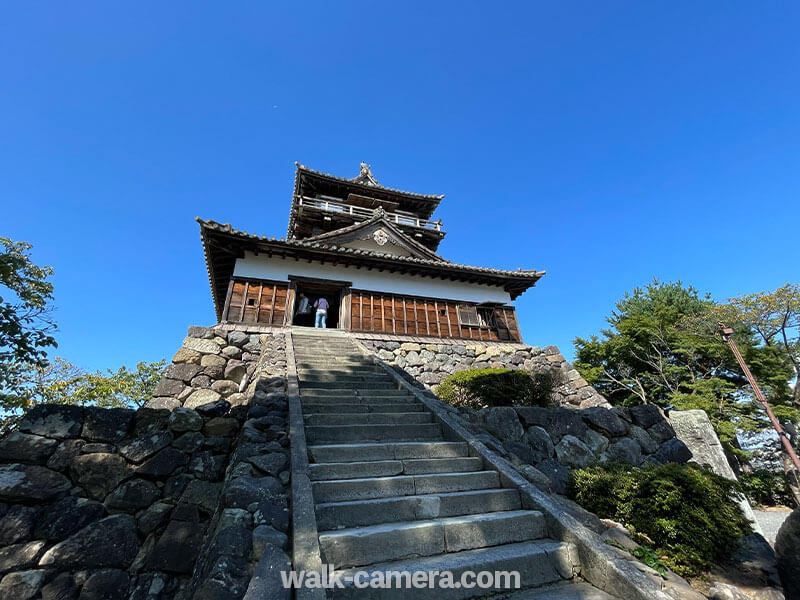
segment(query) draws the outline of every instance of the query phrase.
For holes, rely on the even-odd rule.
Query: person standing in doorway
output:
[[[315,328],[326,328],[327,311],[329,307],[328,301],[323,297],[318,298],[313,305],[316,310],[316,317]]]
[[[311,309],[309,300],[302,291],[300,292],[297,310],[297,316],[296,323],[299,325],[303,325],[310,324],[310,315]]]

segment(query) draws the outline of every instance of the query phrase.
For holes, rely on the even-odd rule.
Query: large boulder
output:
[[[661,444],[653,456],[656,461],[660,463],[672,462],[679,463],[684,463],[689,461],[692,457],[692,453],[683,441],[676,438],[672,438]]]
[[[514,407],[520,419],[526,427],[531,426],[547,427],[550,423],[554,411],[550,409],[542,407]]]
[[[533,455],[533,462],[536,463],[552,458],[554,453],[554,445],[546,430],[538,426],[530,426],[525,433],[523,440],[530,448]]]
[[[39,557],[47,543],[41,540],[36,541],[25,542],[4,547],[0,551],[0,573],[5,573],[11,571],[17,571],[35,567]]]
[[[104,504],[110,509],[132,512],[148,507],[160,498],[161,493],[158,487],[152,482],[140,479],[132,479],[123,483],[110,493]]]
[[[169,420],[169,429],[175,432],[198,431],[202,428],[203,420],[201,416],[195,411],[190,408],[178,408],[171,413]]]
[[[75,482],[86,490],[87,494],[92,498],[101,500],[122,481],[128,477],[131,473],[127,466],[126,462],[121,456],[111,453],[93,453],[76,457],[69,468]]]
[[[524,430],[521,424],[514,408],[510,407],[494,407],[480,411],[480,416],[484,424],[485,429],[495,436],[501,441],[520,440],[524,434]]]
[[[147,566],[151,570],[191,574],[202,544],[205,531],[205,525],[172,519],[149,555]]]
[[[173,438],[172,434],[166,430],[158,433],[137,438],[120,446],[119,450],[120,454],[128,460],[135,463],[139,463],[148,458],[167,446],[172,442]]]
[[[70,481],[61,474],[41,466],[18,464],[12,464],[0,465],[0,500],[12,502],[28,501],[33,502],[48,500],[69,490],[71,486]]]
[[[82,437],[92,441],[109,442],[117,442],[124,438],[132,422],[135,412],[134,410],[122,408],[110,408],[88,407],[85,410],[85,418],[82,433]]]
[[[186,362],[182,363],[169,365],[164,371],[163,377],[187,383],[202,371],[202,366]]]
[[[105,508],[98,502],[72,496],[67,496],[50,506],[42,515],[35,527],[34,534],[37,539],[56,540],[63,540],[72,535],[91,523],[98,521],[105,515]]]
[[[37,519],[37,508],[17,504],[10,507],[6,513],[0,520],[0,546],[10,545],[18,542],[32,539],[33,529]]]
[[[84,408],[79,406],[67,405],[42,404],[34,407],[25,414],[21,420],[18,427],[19,431],[59,439],[74,438],[80,435],[83,424]]]
[[[641,448],[638,442],[630,438],[622,438],[609,446],[607,453],[609,457],[623,461],[633,466],[639,466],[642,460]]]
[[[775,548],[778,569],[783,587],[786,600],[800,600],[800,508],[796,508],[786,519],[777,534]]]
[[[587,427],[580,415],[575,411],[564,408],[558,408],[553,412],[551,421],[547,429],[553,442],[558,443],[564,435],[571,435],[579,439],[583,438],[587,430]]]
[[[613,437],[625,435],[629,429],[629,424],[612,411],[608,409],[600,407],[593,407],[585,410],[581,413],[585,421],[589,423],[591,427],[608,436]]]
[[[136,469],[136,474],[147,477],[154,477],[158,478],[165,477],[171,474],[178,468],[186,465],[188,461],[186,454],[175,448],[169,447],[163,449],[146,461]]]
[[[642,428],[646,429],[664,420],[661,412],[656,405],[649,404],[643,404],[639,405],[633,406],[629,409],[634,424]]]
[[[104,567],[127,569],[133,561],[139,549],[139,542],[136,532],[135,519],[129,515],[120,514],[111,516],[91,524],[47,551],[40,561],[40,566],[67,569],[99,568]]]
[[[0,462],[15,462],[35,464],[45,464],[57,445],[57,440],[18,431],[13,431],[0,440]]]
[[[204,354],[210,354],[215,355],[220,353],[221,348],[219,344],[209,339],[203,339],[188,337],[183,340],[183,347]]]
[[[595,458],[591,450],[582,441],[575,437],[570,435],[565,435],[555,447],[555,451],[558,462],[564,465],[575,468],[580,468],[585,466],[592,462]]]
[[[283,487],[279,480],[272,477],[263,477],[259,478],[245,476],[234,479],[228,483],[224,491],[223,498],[225,506],[233,508],[245,508],[251,504],[277,497],[283,496],[285,492]]]
[[[49,574],[46,570],[30,570],[6,574],[0,582],[0,599],[5,600],[31,600],[37,597]]]
[[[288,572],[291,568],[291,561],[279,546],[270,544],[264,547],[243,600],[283,599],[288,600],[291,596],[291,590],[283,586],[281,580],[281,572]]]
[[[92,573],[87,579],[83,586],[78,600],[114,600],[127,597],[130,582],[129,576],[126,572],[116,569],[102,569]]]

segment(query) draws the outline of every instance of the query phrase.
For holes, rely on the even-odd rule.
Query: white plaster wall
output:
[[[495,302],[510,303],[510,294],[499,287],[444,280],[418,276],[404,275],[339,265],[335,266],[313,262],[289,260],[261,255],[257,256],[248,252],[245,257],[237,260],[234,271],[234,276],[287,281],[290,275],[338,280],[352,282],[352,288],[400,294],[473,302]]]

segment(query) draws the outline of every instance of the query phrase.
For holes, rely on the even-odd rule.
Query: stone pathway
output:
[[[337,332],[296,331],[292,336],[304,418],[322,561],[336,566],[344,576],[364,569],[372,574],[390,571],[452,571],[457,579],[464,571],[520,571],[522,589],[509,597],[524,599],[612,600],[611,596],[573,578],[578,569],[573,546],[549,538],[542,513],[522,508],[518,489],[502,487],[498,472],[486,468],[481,457],[470,456],[466,442],[447,440],[432,414],[414,396],[400,389],[386,372],[359,353],[351,339]],[[334,591],[334,598],[461,598],[484,597],[503,591],[499,589],[440,588],[379,590],[359,589],[351,585]]]
[[[753,510],[757,521],[763,532],[764,536],[773,547],[778,531],[785,520],[791,513],[791,508],[784,510]]]

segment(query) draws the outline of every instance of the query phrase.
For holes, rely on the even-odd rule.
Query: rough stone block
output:
[[[70,489],[71,485],[68,479],[59,473],[38,465],[15,464],[0,465],[0,500],[12,502],[27,501],[43,501],[58,495]]]
[[[70,471],[75,483],[83,487],[91,498],[101,500],[115,487],[126,478],[132,474],[123,458],[117,454],[105,453],[93,453],[75,457],[70,466]]]
[[[18,427],[19,431],[58,439],[79,437],[83,425],[84,407],[69,405],[63,405],[43,404],[32,408],[22,418]]]
[[[125,569],[132,563],[139,549],[139,545],[134,518],[129,515],[114,515],[90,524],[72,536],[48,550],[39,562],[40,566],[50,566],[62,569],[111,567]]]
[[[45,464],[58,444],[57,440],[44,437],[38,435],[23,433],[19,431],[12,431],[0,440],[0,462],[15,462],[35,464]]]
[[[147,568],[158,571],[164,571],[172,573],[191,573],[200,550],[205,532],[205,525],[181,521],[171,520],[151,552],[147,562]]]

